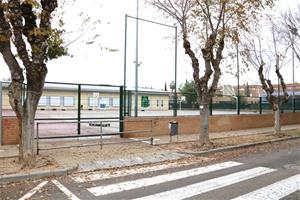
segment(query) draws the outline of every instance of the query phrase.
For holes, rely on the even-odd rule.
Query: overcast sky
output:
[[[64,57],[48,62],[48,70],[47,81],[72,82],[104,84],[114,84],[123,85],[124,51],[124,30],[125,14],[136,16],[136,0],[77,0],[75,4],[70,4],[65,7],[65,20],[67,33],[65,36],[69,42],[81,35],[82,37],[68,46],[71,57]],[[174,79],[174,29],[159,26],[143,22],[139,22],[139,60],[141,64],[139,68],[139,86],[163,89],[165,82],[168,84]],[[127,86],[134,86],[135,34],[135,20],[128,18],[127,79]],[[192,79],[192,70],[189,59],[184,53],[182,47],[181,40],[179,40],[178,59],[178,83],[184,83],[186,79]],[[157,21],[165,21],[154,10],[144,5],[142,0],[140,0],[140,17]],[[241,76],[241,83],[258,84],[259,82],[256,73],[253,71]],[[236,79],[233,75],[223,74],[219,84],[230,84],[234,85],[237,83]],[[0,79],[9,77],[9,73],[7,67],[4,63],[2,57],[0,57]],[[297,0],[281,0],[279,7],[284,9],[296,7]],[[291,64],[286,66],[283,75],[287,83],[292,83],[292,69]],[[90,25],[80,26],[85,14],[87,14],[91,17],[91,22],[102,20],[94,25]],[[299,67],[296,67],[296,82],[300,82]],[[119,51],[111,52],[105,48],[116,49]],[[82,11],[84,15],[79,15]]]

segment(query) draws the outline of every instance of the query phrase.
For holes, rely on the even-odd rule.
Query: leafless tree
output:
[[[283,14],[282,16],[283,22],[281,27],[281,31],[284,36],[287,43],[295,54],[297,59],[300,61],[300,4],[297,11],[293,12],[290,10]]]
[[[243,43],[244,48],[243,54],[247,60],[250,65],[256,69],[258,73],[259,79],[266,94],[268,102],[271,104],[274,116],[274,133],[279,136],[281,135],[280,112],[280,108],[282,104],[288,101],[289,96],[286,90],[286,86],[283,77],[280,72],[280,69],[286,64],[285,59],[286,61],[287,53],[289,48],[284,41],[280,30],[276,26],[273,21],[269,19],[267,23],[271,25],[268,33],[263,33],[272,36],[272,40],[264,40],[260,33],[254,33],[247,38],[254,38],[248,42]],[[277,95],[275,92],[274,84],[271,82],[270,75],[274,71],[278,79],[277,90]],[[283,97],[281,97],[280,90],[280,85],[282,89]]]

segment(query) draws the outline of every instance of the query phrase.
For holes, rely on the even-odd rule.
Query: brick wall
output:
[[[3,117],[2,122],[2,145],[8,145],[19,144],[19,136],[18,138],[19,129],[18,122],[16,117]]]
[[[168,135],[170,130],[169,129],[169,122],[176,120],[179,124],[179,134],[192,134],[199,133],[200,126],[201,124],[199,116],[181,116],[177,117],[149,117],[127,118],[125,120],[124,127],[124,131],[134,131],[150,129],[152,125],[152,135]],[[267,114],[263,115],[218,115],[209,117],[209,132],[217,132],[246,129],[268,127],[272,127],[274,122],[272,114]],[[296,124],[300,124],[300,113],[299,112],[295,113],[283,113],[281,116],[281,124],[284,125]],[[138,137],[145,136],[145,134],[137,133],[125,133],[123,137]]]

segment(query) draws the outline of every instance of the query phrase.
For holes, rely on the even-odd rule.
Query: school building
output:
[[[90,85],[82,85],[79,92],[77,85],[63,85],[45,84],[43,93],[40,99],[38,107],[39,110],[68,110],[77,109],[78,105],[78,98],[80,92],[80,101],[81,109],[86,110],[114,110],[119,109],[120,103],[120,91],[119,87],[96,86]],[[170,92],[152,89],[141,89],[141,91],[138,91],[138,110],[168,110],[169,108]],[[8,91],[8,83],[2,83],[2,109],[11,109],[9,102]],[[130,90],[126,92],[126,104],[127,106],[129,101],[132,109],[135,104],[134,99],[135,92]]]

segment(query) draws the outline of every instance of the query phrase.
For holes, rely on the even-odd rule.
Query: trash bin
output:
[[[170,124],[170,136],[173,136],[178,135],[178,122],[176,121],[171,121]]]

